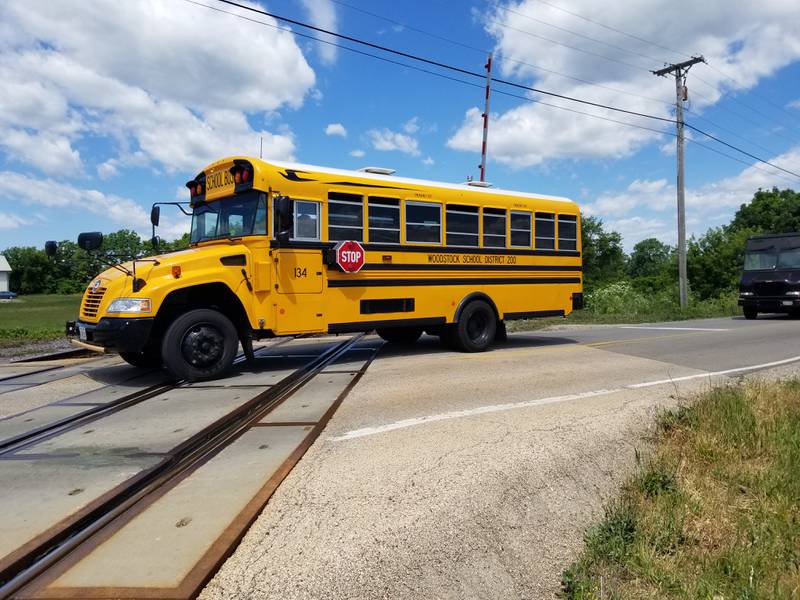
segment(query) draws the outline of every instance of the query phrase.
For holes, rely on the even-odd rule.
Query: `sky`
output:
[[[149,237],[149,208],[152,202],[188,200],[185,183],[210,162],[234,153],[272,158],[340,168],[393,167],[402,176],[458,183],[479,175],[484,80],[447,71],[320,34],[214,0],[33,0],[0,3],[0,249],[14,245],[43,246],[45,239],[75,239],[80,231],[129,228]],[[667,119],[674,118],[674,79],[654,76],[650,71],[701,53],[708,61],[689,71],[686,122],[787,170],[800,173],[800,17],[795,0],[712,0],[700,3],[681,0],[622,0],[601,5],[590,0],[265,0],[245,4],[339,33],[481,74],[488,52],[494,52],[493,76],[510,82]],[[647,236],[675,244],[675,143],[674,124],[616,112],[495,83],[491,98],[487,178],[495,187],[569,197],[621,235],[627,251]],[[758,188],[800,188],[800,178],[756,161],[691,131],[686,150],[687,230],[701,236],[709,227],[725,224]],[[188,230],[188,219],[165,207],[159,234],[169,240]],[[297,34],[313,35],[360,51],[355,52]],[[391,59],[393,63],[363,55],[364,51]]]

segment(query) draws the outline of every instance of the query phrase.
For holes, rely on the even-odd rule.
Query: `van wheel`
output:
[[[381,338],[390,343],[401,344],[413,344],[419,339],[423,332],[422,328],[412,327],[397,327],[393,328],[381,328],[376,330],[377,333]]]
[[[476,352],[485,351],[495,339],[497,328],[497,320],[494,312],[488,303],[480,300],[475,300],[467,305],[463,310],[457,323],[450,325],[445,337],[445,342],[456,349],[467,352]]]
[[[120,352],[119,354],[122,359],[129,364],[135,367],[142,368],[158,368],[162,366],[162,360],[159,353],[153,349],[141,352]]]
[[[167,330],[162,343],[162,355],[165,366],[175,378],[191,381],[207,380],[223,376],[232,366],[238,345],[238,337],[235,327],[229,319],[218,311],[207,309],[197,309],[188,312],[175,319]]]
[[[756,308],[750,307],[743,307],[743,312],[746,319],[751,320],[756,319],[758,315],[758,312]]]

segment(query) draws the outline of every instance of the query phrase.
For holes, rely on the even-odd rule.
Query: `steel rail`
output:
[[[186,381],[178,381],[155,384],[146,388],[121,397],[111,402],[97,406],[9,438],[0,440],[0,456],[14,452],[53,436],[84,425],[149,399],[159,394],[164,393],[182,385]],[[256,351],[256,357],[262,351],[268,348],[273,349],[296,338],[287,338],[266,348],[261,348]],[[238,354],[233,364],[241,364],[245,359],[245,354]],[[80,394],[69,399],[78,398],[84,394]],[[53,404],[59,405],[61,401]]]
[[[132,479],[130,484],[98,505],[77,521],[25,553],[0,573],[0,600],[7,598],[40,576],[91,537],[163,485],[199,465],[234,441],[267,413],[290,396],[298,389],[363,338],[365,334],[357,334],[333,346],[316,358],[202,430],[172,450],[164,460]]]

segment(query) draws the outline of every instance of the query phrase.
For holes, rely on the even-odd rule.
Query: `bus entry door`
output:
[[[275,251],[276,265],[276,310],[275,320],[277,332],[309,332],[324,331],[325,323],[322,312],[323,271],[322,252],[318,250],[304,250],[284,249]]]

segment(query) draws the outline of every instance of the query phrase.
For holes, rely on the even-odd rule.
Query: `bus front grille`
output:
[[[97,314],[103,297],[106,291],[105,287],[100,287],[93,291],[88,291],[84,297],[81,309],[81,316],[87,318],[95,318]]]
[[[758,282],[753,285],[758,296],[782,296],[786,294],[789,285],[782,281],[771,281],[767,282]]]

